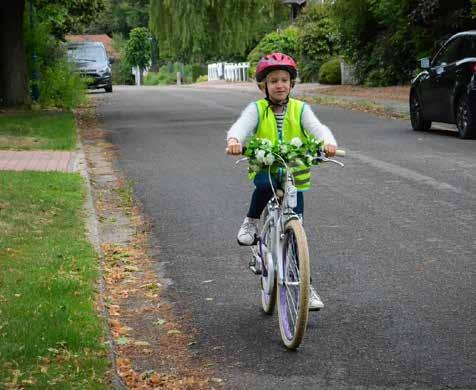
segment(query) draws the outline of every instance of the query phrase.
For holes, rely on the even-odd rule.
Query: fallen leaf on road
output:
[[[125,337],[120,337],[116,340],[116,344],[121,345],[127,345],[129,343],[129,339]]]
[[[146,341],[136,341],[135,340],[134,345],[139,346],[150,346],[150,343]]]

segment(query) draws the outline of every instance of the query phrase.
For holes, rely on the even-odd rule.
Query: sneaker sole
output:
[[[311,307],[310,306],[309,311],[320,311],[321,309],[322,308],[317,308]]]
[[[249,244],[241,243],[238,239],[237,237],[237,243],[241,246],[253,246],[257,244],[259,240],[258,236],[255,233],[255,235],[253,243]]]
[[[257,239],[256,237],[254,241],[254,242],[250,244],[241,243],[237,238],[237,243],[241,246],[252,246],[256,245],[258,240]]]

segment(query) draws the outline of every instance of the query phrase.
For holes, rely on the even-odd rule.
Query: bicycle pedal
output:
[[[261,275],[262,273],[263,272],[259,269],[257,269],[255,264],[251,264],[250,263],[249,268],[255,275]]]

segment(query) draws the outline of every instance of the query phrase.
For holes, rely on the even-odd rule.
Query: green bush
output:
[[[341,79],[340,58],[333,58],[322,65],[319,71],[319,82],[325,84],[341,84]]]
[[[298,18],[297,24],[300,28],[299,43],[301,50],[301,57],[299,69],[299,76],[302,82],[312,82],[318,80],[318,75],[321,65],[331,57],[334,51],[335,41],[335,33],[329,15],[327,7],[322,4],[310,4]]]
[[[124,59],[118,59],[111,65],[112,71],[112,80],[113,84],[118,85],[134,85],[135,81],[132,72],[132,66]]]
[[[160,67],[159,72],[148,72],[144,79],[144,85],[157,85],[176,84],[177,72],[180,72],[182,76],[182,83],[192,83],[200,77],[207,73],[207,68],[205,65],[197,64],[188,64],[184,66],[180,63],[169,63]]]
[[[44,67],[39,84],[40,92],[39,104],[43,107],[56,107],[66,109],[71,109],[76,107],[85,101],[86,97],[86,86],[87,80],[80,77],[71,64],[64,59],[62,59],[48,67]]]
[[[291,26],[283,30],[267,34],[250,53],[248,56],[248,60],[250,63],[250,77],[254,78],[255,76],[256,66],[259,60],[265,55],[274,52],[281,52],[292,57],[297,61],[300,57],[299,46],[299,29],[293,26]]]
[[[158,71],[160,72],[149,72],[144,76],[144,80],[143,81],[144,85],[162,85],[171,84],[175,83],[175,79],[174,81],[171,80],[170,75],[166,72],[162,72]]]
[[[114,33],[111,42],[114,49],[117,53],[120,53],[120,58],[116,58],[112,66],[112,80],[113,84],[118,85],[134,85],[135,83],[134,75],[132,73],[132,65],[126,60],[125,51],[124,49],[126,45],[127,41],[121,33]]]
[[[185,77],[185,82],[192,83],[196,81],[199,76],[205,75],[209,72],[206,66],[202,64],[194,63],[196,64],[191,64],[185,65],[184,69]]]
[[[176,73],[169,72],[166,66],[162,66],[159,70],[159,72],[148,72],[144,77],[143,81],[144,85],[159,85],[176,84]]]
[[[202,75],[198,77],[196,81],[198,83],[203,82],[207,82],[208,80],[208,75]]]

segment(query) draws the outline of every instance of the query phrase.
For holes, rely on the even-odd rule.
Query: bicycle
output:
[[[297,204],[297,192],[289,165],[276,153],[275,156],[284,168],[283,180],[280,188],[274,188],[271,177],[271,167],[268,171],[273,195],[263,213],[261,232],[257,238],[256,245],[251,247],[252,256],[249,267],[253,273],[260,276],[261,302],[263,311],[272,316],[277,302],[281,338],[287,349],[297,349],[301,343],[307,327],[310,283],[310,269],[309,252],[306,235],[301,218],[293,210]],[[327,157],[321,152],[314,158],[320,162],[332,162],[344,167],[341,162]],[[336,155],[345,156],[345,151],[339,149]],[[248,159],[241,158],[236,164]]]

